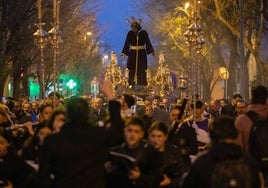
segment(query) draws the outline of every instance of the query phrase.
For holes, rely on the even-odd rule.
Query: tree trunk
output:
[[[202,85],[203,87],[203,91],[202,89],[203,93],[203,100],[205,101],[209,101],[211,98],[211,92],[209,92],[210,90],[210,83],[212,82],[208,81],[203,81]]]
[[[14,66],[13,71],[13,94],[14,98],[18,99],[21,95],[29,96],[28,87],[28,82],[27,78],[28,78],[27,72],[24,67],[20,66]]]
[[[4,67],[0,68],[0,76],[1,74],[0,79],[0,98],[1,96],[0,101],[3,96],[5,87],[5,84],[7,80],[9,73],[9,69],[8,71],[7,67]]]

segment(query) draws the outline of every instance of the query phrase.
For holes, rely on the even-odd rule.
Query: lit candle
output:
[[[41,5],[41,1],[43,0],[38,0],[37,3],[38,15],[38,19],[41,19],[42,18]]]
[[[125,78],[128,78],[129,76],[129,72],[128,68],[126,68],[125,73]]]

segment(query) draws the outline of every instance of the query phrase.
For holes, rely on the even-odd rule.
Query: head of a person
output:
[[[145,115],[146,115],[150,117],[154,116],[153,115],[153,109],[151,105],[149,105],[145,107]]]
[[[166,98],[166,97],[162,99],[162,103],[161,104],[165,107],[167,107],[169,104],[169,98]]]
[[[21,94],[19,98],[19,102],[20,100],[23,104],[25,102],[29,102],[29,100],[27,96],[23,94]]]
[[[140,22],[136,21],[135,21],[131,23],[131,27],[134,32],[139,32],[137,31],[141,30],[141,26]]]
[[[49,102],[45,102],[41,104],[40,109],[39,120],[40,122],[45,121],[49,121],[50,118],[53,112],[53,105]]]
[[[177,118],[179,118],[180,108],[176,106],[174,107],[170,110],[170,121],[171,123],[175,121],[176,121],[180,120]]]
[[[32,144],[40,146],[42,146],[44,142],[45,138],[51,134],[52,134],[52,130],[49,126],[48,122],[47,121],[43,121],[45,122],[40,123],[37,128],[33,137]]]
[[[37,115],[39,112],[39,103],[37,101],[33,101],[31,104],[32,109]]]
[[[102,108],[103,104],[103,99],[100,97],[93,97],[90,102],[91,107],[96,110],[100,110]]]
[[[165,144],[167,140],[168,134],[168,128],[166,124],[162,122],[158,121],[155,121],[151,126],[149,129],[149,142],[153,147],[159,151],[163,152],[165,148]]]
[[[176,101],[175,101],[177,106],[181,106],[182,104],[182,99],[181,98],[177,98]]]
[[[245,101],[241,100],[238,100],[236,104],[236,112],[238,115],[242,114],[246,112],[247,105]]]
[[[159,105],[161,98],[160,96],[154,96],[153,101],[152,99],[152,103],[153,107],[159,106]]]
[[[25,101],[22,105],[23,111],[28,112],[26,113],[30,113],[32,109],[31,107],[31,103],[27,101]]]
[[[220,100],[211,100],[209,105],[210,109],[215,111],[219,111],[222,106],[221,107]]]
[[[267,94],[268,96],[267,88],[263,86],[255,86],[257,87],[253,87],[251,91],[251,103],[254,104],[264,104],[265,106],[267,99]]]
[[[88,123],[89,117],[89,108],[88,103],[84,100],[80,98],[75,97],[71,97],[71,98],[67,100],[66,107],[68,120],[69,122],[78,125],[76,126],[83,125],[84,125]]]
[[[54,105],[57,107],[58,106],[61,104],[60,98],[60,94],[56,92],[53,92],[49,93],[48,97],[49,99],[52,103]]]
[[[204,111],[204,105],[202,101],[198,100],[198,102],[197,100],[195,104],[196,112],[196,118],[200,118],[202,115]],[[192,109],[194,109],[194,107],[192,104]]]
[[[85,94],[84,94],[80,97],[83,99],[88,102],[89,100],[89,96]]]
[[[127,108],[131,108],[131,105],[132,107],[135,103],[135,100],[133,96],[127,94],[123,94],[121,98],[120,97],[120,101],[121,107],[127,109]]]
[[[67,115],[65,110],[61,109],[58,109],[53,112],[49,121],[49,125],[50,129],[54,132],[52,133],[56,133],[60,132],[61,128],[62,128],[66,121]]]
[[[243,98],[242,97],[239,93],[235,93],[237,94],[234,94],[231,102],[232,106],[236,106],[237,99],[238,100],[242,100]]]
[[[131,117],[126,121],[124,131],[124,136],[127,144],[130,148],[134,148],[138,146],[141,140],[143,139],[144,135],[144,124],[143,120],[137,117]]]
[[[224,116],[214,120],[210,126],[209,130],[209,134],[212,141],[212,143],[230,142],[234,142],[238,135],[238,131],[235,127],[234,123],[234,119],[230,117]]]
[[[225,99],[220,99],[220,103],[222,107],[223,107],[227,105],[228,105],[228,101]]]
[[[21,101],[14,101],[14,112],[15,114],[19,113],[22,109],[22,105]]]

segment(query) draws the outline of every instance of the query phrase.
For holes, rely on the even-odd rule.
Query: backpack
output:
[[[214,168],[213,171],[211,181],[211,187],[214,188],[251,188],[252,186],[253,181],[250,170],[249,166],[244,156],[240,156],[239,158],[226,159],[222,161],[216,163]]]
[[[245,114],[252,120],[253,124],[253,125],[250,131],[249,140],[249,152],[256,161],[261,169],[267,171],[268,169],[268,122],[268,118],[264,119],[260,119],[257,113],[253,111],[250,111]]]

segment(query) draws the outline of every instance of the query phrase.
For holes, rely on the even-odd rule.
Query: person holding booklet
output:
[[[133,186],[130,177],[131,171],[137,167],[139,161],[143,156],[144,152],[147,147],[147,143],[143,140],[144,132],[144,122],[140,118],[134,117],[130,117],[126,122],[126,126],[124,132],[125,142],[119,145],[110,148],[109,156],[105,164],[106,176],[105,174],[106,186],[108,188],[112,188],[116,187],[125,188],[130,188]]]
[[[187,171],[190,166],[190,160],[188,160],[188,164],[183,158],[182,155],[181,150],[174,145],[172,145],[167,142],[168,132],[168,127],[162,122],[155,121],[151,126],[149,130],[149,145],[146,150],[142,158],[139,162],[138,166],[131,171],[130,178],[132,182],[133,187],[146,188],[155,188],[159,187],[172,188],[176,188],[180,186],[180,180],[182,175]]]

